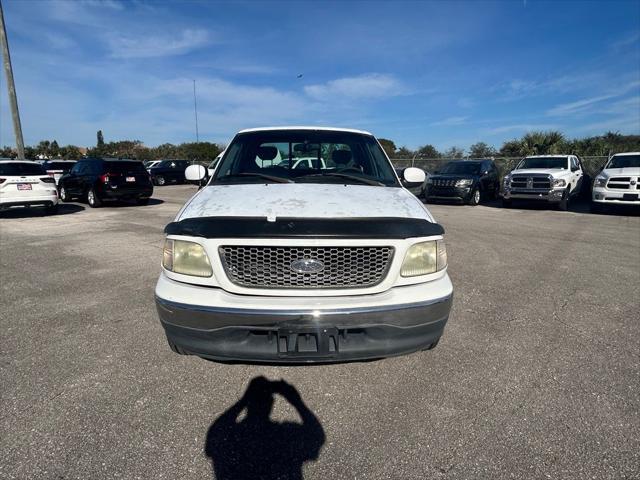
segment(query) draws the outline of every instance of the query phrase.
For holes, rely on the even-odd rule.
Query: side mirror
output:
[[[426,177],[425,172],[421,169],[414,167],[407,167],[403,172],[404,186],[408,188],[419,186],[425,181]]]
[[[203,166],[198,164],[188,166],[185,170],[185,179],[188,181],[194,181],[198,182],[205,178],[207,173],[207,169]]]

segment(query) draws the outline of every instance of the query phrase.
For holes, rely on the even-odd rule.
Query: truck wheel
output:
[[[91,187],[87,193],[87,201],[90,207],[95,208],[99,208],[102,204],[102,202],[97,195],[94,189],[92,188]]]
[[[66,190],[64,187],[61,187],[59,193],[59,197],[61,201],[66,203],[67,202],[71,201],[71,199]]]
[[[476,206],[480,203],[481,195],[480,190],[476,188],[471,193],[467,203],[472,206]]]
[[[503,196],[502,200],[502,204],[503,208],[511,208],[512,206],[512,200],[510,199],[505,199]]]
[[[155,180],[156,185],[161,186],[165,185],[166,183],[166,179],[162,176],[157,176],[156,175]]]
[[[558,203],[558,208],[562,211],[567,211],[569,206],[569,199],[570,195],[569,190],[565,190],[565,191],[561,200],[559,204]]]

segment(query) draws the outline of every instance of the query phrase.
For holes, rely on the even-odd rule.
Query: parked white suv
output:
[[[520,161],[516,168],[503,178],[503,206],[510,207],[513,199],[519,199],[543,201],[556,205],[562,210],[567,210],[570,200],[580,194],[584,173],[580,159],[574,155],[539,155],[526,157]]]
[[[620,153],[612,156],[601,171],[594,180],[592,192],[592,209],[596,211],[608,205],[633,205],[640,206],[640,152],[631,152],[627,153]]]
[[[171,347],[175,352],[226,361],[277,362],[329,362],[377,358],[433,348],[443,333],[449,315],[453,289],[447,271],[447,258],[442,229],[422,203],[402,186],[382,148],[370,133],[354,130],[301,127],[243,130],[230,143],[211,180],[186,203],[173,222],[167,225],[161,273],[155,291],[157,310]],[[404,177],[409,186],[423,183],[425,174],[420,169],[405,169]],[[187,179],[197,181],[207,173],[204,167],[195,164],[187,169]],[[316,158],[309,169],[291,168],[298,158]],[[271,161],[279,156],[290,161],[276,163]]]
[[[32,161],[0,160],[0,211],[13,207],[32,207],[36,206],[45,207],[48,213],[55,213],[58,203],[58,195],[54,178],[46,173],[41,164]]]

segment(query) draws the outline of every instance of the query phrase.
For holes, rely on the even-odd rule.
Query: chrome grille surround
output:
[[[512,176],[510,186],[515,189],[542,190],[549,191],[552,187],[552,178],[547,175],[533,174],[529,175],[525,174],[517,174]]]
[[[383,281],[391,265],[395,248],[388,246],[274,246],[228,245],[218,248],[221,263],[229,280],[236,285],[247,288],[282,289],[325,289],[366,288],[374,286]],[[303,259],[319,261],[325,266],[322,270],[315,273],[300,273],[292,268],[292,263]]]
[[[607,188],[614,190],[640,190],[640,177],[616,176],[609,179],[607,183]]]

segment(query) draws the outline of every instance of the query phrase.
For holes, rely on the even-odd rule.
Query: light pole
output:
[[[2,49],[4,70],[6,75],[10,106],[12,115],[17,152],[19,160],[25,160],[24,149],[24,144],[16,94],[8,43],[1,1],[0,2],[0,45]]]
[[[197,111],[196,86],[196,81],[194,78],[193,82],[193,86],[194,106],[195,121],[196,137],[196,143],[199,143],[198,120]]]

